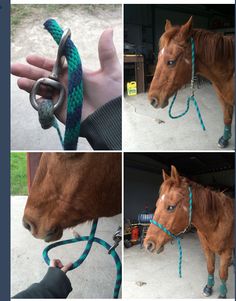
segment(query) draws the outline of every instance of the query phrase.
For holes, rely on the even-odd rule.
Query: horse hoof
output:
[[[203,290],[203,295],[206,297],[208,297],[212,295],[212,288],[207,286],[208,285],[206,285]]]
[[[219,295],[218,298],[219,299],[226,299],[228,297]]]
[[[218,147],[223,148],[227,147],[228,145],[228,140],[224,139],[223,135],[219,140],[218,143]]]

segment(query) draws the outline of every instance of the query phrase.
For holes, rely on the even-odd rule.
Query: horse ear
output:
[[[176,179],[178,183],[180,179],[180,178],[179,174],[175,166],[171,165],[171,177],[175,179],[175,181]]]
[[[187,22],[186,24],[185,22],[185,24],[181,26],[180,32],[181,36],[185,39],[187,39],[191,36],[192,30],[193,21],[192,20],[192,15]]]
[[[171,22],[167,19],[166,18],[165,31],[166,31],[170,30],[172,27],[172,26]]]
[[[166,170],[162,169],[162,174],[164,182],[165,181],[170,177],[165,171]]]

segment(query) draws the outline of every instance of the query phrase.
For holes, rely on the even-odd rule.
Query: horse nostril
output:
[[[153,252],[154,251],[156,246],[154,242],[152,241],[148,241],[146,247],[146,248],[149,252]]]
[[[159,103],[158,102],[157,98],[153,97],[151,99],[151,105],[155,108],[157,108]]]
[[[29,222],[24,219],[23,220],[23,226],[28,230],[31,232],[32,226]]]
[[[47,232],[47,236],[52,236],[58,232],[58,228],[56,227],[53,228]]]

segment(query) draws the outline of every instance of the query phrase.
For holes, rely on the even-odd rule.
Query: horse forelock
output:
[[[174,189],[178,190],[179,193],[183,194],[185,193],[188,186],[188,180],[186,178],[182,177],[180,177],[180,182],[179,182],[175,179],[171,177],[169,178],[163,182],[160,188],[160,194],[165,194],[169,192],[171,191],[169,190],[174,190]]]
[[[173,27],[169,30],[164,33],[161,37],[159,43],[159,48],[160,50],[169,45],[170,41],[177,35],[180,29],[180,26],[176,26],[174,27]]]

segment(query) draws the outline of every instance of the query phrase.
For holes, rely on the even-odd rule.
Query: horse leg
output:
[[[224,111],[224,131],[223,136],[219,139],[218,144],[218,145],[220,148],[224,148],[228,146],[228,142],[231,137],[231,127],[233,112],[233,106],[229,104],[224,103],[223,105]]]
[[[230,249],[231,250],[227,250],[220,255],[220,267],[219,274],[221,281],[220,289],[220,293],[219,298],[226,298],[227,293],[227,289],[226,282],[228,278],[228,268],[230,264],[232,257],[232,250]]]
[[[207,297],[209,297],[212,293],[212,289],[214,285],[214,280],[215,262],[215,256],[214,252],[211,251],[207,244],[207,242],[203,235],[198,231],[198,235],[204,252],[207,263],[208,277],[207,283],[204,288],[203,291],[203,295]]]

